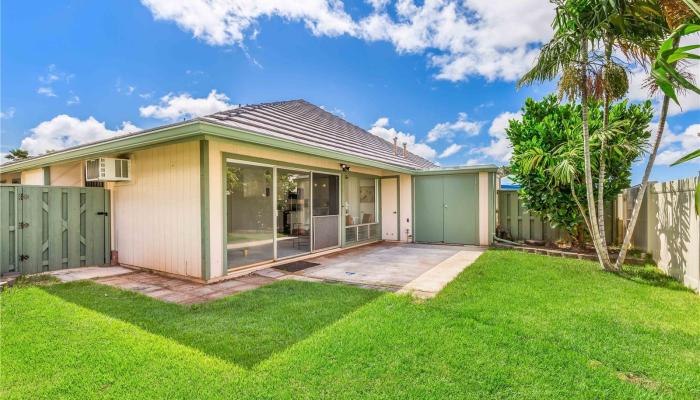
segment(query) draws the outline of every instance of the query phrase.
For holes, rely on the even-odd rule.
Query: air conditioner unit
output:
[[[97,158],[97,159],[86,160],[86,181],[127,181],[131,179],[131,160],[127,159],[111,158]]]

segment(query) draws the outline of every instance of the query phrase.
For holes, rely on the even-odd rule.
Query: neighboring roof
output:
[[[292,140],[317,147],[330,149],[406,168],[415,169],[432,168],[436,167],[433,163],[410,152],[404,158],[401,142],[396,156],[393,144],[314,105],[303,100],[286,101],[245,106],[202,117],[202,120],[223,124],[234,128]]]
[[[502,184],[500,188],[502,190],[518,190],[522,187],[520,185],[516,184]]]

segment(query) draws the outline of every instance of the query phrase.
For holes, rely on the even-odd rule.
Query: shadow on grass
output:
[[[43,287],[46,292],[78,305],[137,326],[151,333],[162,336],[221,359],[229,361],[246,368],[251,368],[260,362],[329,325],[381,295],[381,292],[339,285],[284,281],[208,303],[186,306],[162,302],[143,295],[90,282],[84,281]]]
[[[660,287],[672,290],[693,292],[691,290],[673,277],[666,274],[655,266],[647,264],[642,266],[634,265],[624,265],[623,270],[616,275],[636,283],[659,287]]]

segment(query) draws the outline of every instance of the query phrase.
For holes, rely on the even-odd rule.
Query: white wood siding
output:
[[[59,164],[50,166],[50,182],[51,186],[67,186],[80,187],[84,186],[83,175],[82,173],[83,169],[83,162],[72,162],[74,163]]]
[[[114,237],[114,245],[121,263],[169,273],[201,278],[201,234],[199,141],[162,146],[132,153],[132,181],[112,184],[112,190]]]
[[[44,185],[44,173],[42,168],[35,168],[37,169],[26,170],[21,172],[21,185]]]

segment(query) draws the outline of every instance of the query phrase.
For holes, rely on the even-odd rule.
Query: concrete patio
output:
[[[420,298],[433,297],[484,251],[483,247],[430,245],[380,242],[376,244],[358,247],[304,260],[319,264],[293,273],[273,267],[263,269],[241,276],[210,284],[204,284],[143,271],[138,271],[122,267],[93,267],[53,272],[62,281],[91,279],[99,283],[137,292],[160,300],[183,304],[191,304],[209,301],[256,288],[281,280],[289,279],[305,281],[343,283],[380,290],[411,294]]]

